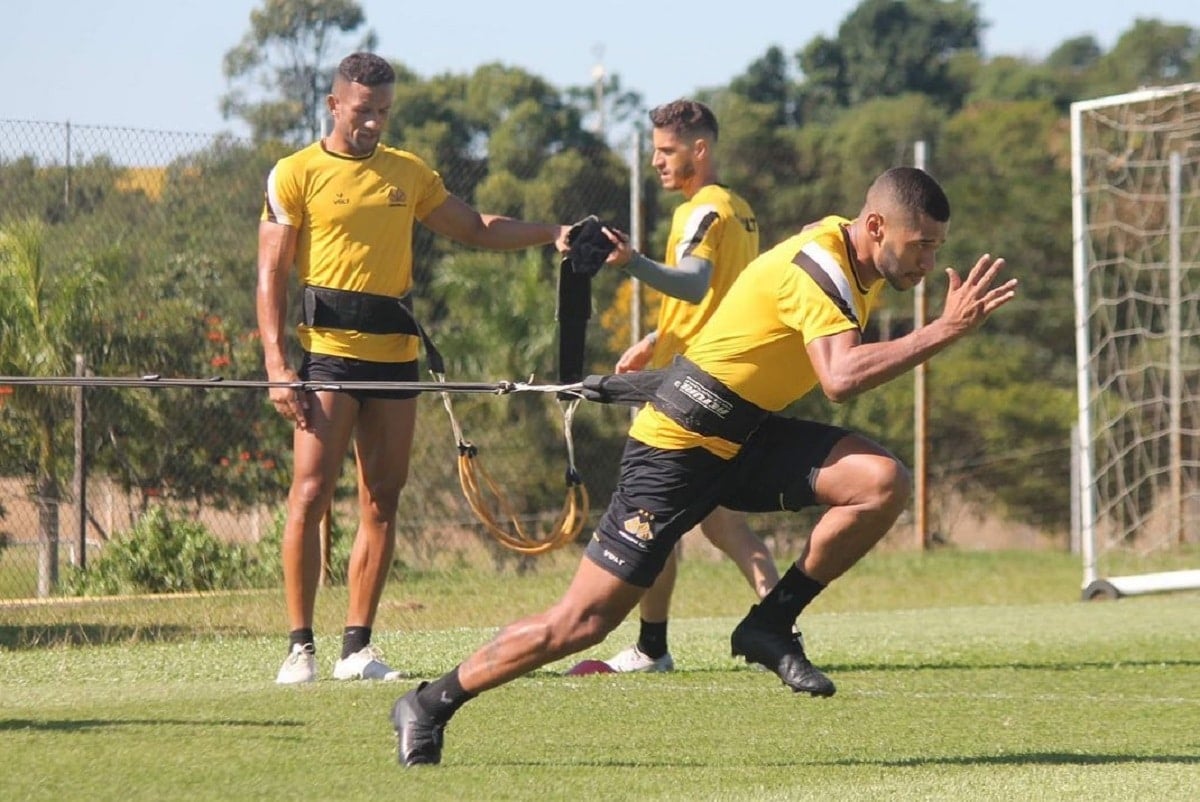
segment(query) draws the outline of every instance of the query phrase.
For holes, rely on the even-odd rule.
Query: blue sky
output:
[[[586,6],[538,0],[505,4],[481,0],[412,3],[401,0],[359,0],[369,24],[379,35],[378,51],[423,75],[468,72],[481,63],[496,61],[524,68],[560,86],[587,84],[599,53],[606,68],[652,104],[728,82],[773,44],[792,54],[817,35],[832,36],[857,2],[800,3],[781,0],[737,0],[735,18],[726,13],[731,4],[697,0],[688,4],[609,0],[594,5],[596,13],[587,25],[579,22]],[[242,131],[219,115],[218,100],[228,89],[221,70],[223,56],[249,29],[249,13],[261,0],[102,0],[6,3],[0,72],[5,78],[3,118],[195,132]],[[1199,0],[1089,0],[1085,3],[1038,0],[982,0],[981,16],[989,25],[984,34],[985,53],[1041,57],[1067,38],[1092,33],[1107,50],[1138,16],[1200,28]],[[778,13],[789,6],[803,11]]]

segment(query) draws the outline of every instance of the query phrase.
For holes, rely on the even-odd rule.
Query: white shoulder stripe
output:
[[[267,204],[270,210],[270,216],[274,222],[284,225],[294,226],[283,205],[279,199],[276,187],[276,167],[272,168],[267,178],[266,199]]]
[[[861,310],[858,309],[855,298],[845,274],[837,260],[829,251],[815,242],[809,242],[800,251],[810,258],[828,277],[849,310],[854,310],[860,321],[862,319]]]
[[[681,261],[695,245],[702,240],[715,215],[719,214],[716,206],[712,204],[703,204],[695,207],[691,212],[685,224],[676,248],[676,262]]]

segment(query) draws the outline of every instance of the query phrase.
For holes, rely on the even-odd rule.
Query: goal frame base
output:
[[[1200,590],[1200,570],[1179,570],[1175,571],[1142,574],[1093,580],[1083,588],[1082,599],[1086,601],[1108,599],[1116,599],[1126,596],[1175,591]]]

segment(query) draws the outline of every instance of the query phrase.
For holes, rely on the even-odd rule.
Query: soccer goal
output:
[[[1149,89],[1071,104],[1072,179],[1078,409],[1076,436],[1075,515],[1083,564],[1083,598],[1092,599],[1200,587],[1200,570],[1162,570],[1165,554],[1192,553],[1200,566],[1200,83]]]

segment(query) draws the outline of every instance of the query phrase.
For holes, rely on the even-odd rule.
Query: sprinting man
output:
[[[886,171],[874,180],[855,219],[828,216],[759,256],[742,272],[708,323],[666,375],[653,402],[642,409],[632,424],[622,461],[618,486],[564,595],[548,609],[510,624],[488,643],[438,679],[422,683],[395,702],[391,714],[401,764],[408,766],[440,763],[445,725],[465,702],[548,663],[598,644],[619,624],[653,583],[679,537],[719,505],[742,511],[795,511],[815,504],[825,508],[795,562],[731,633],[732,652],[775,673],[793,691],[832,697],[834,682],[809,661],[795,624],[808,604],[859,560],[886,534],[908,502],[912,483],[907,469],[885,448],[860,434],[816,421],[787,418],[773,414],[818,386],[832,401],[841,402],[898,377],[980,327],[990,314],[1016,296],[1016,279],[999,280],[1004,261],[984,253],[964,278],[949,268],[942,316],[902,337],[880,343],[862,341],[872,300],[885,283],[898,291],[912,289],[932,271],[949,229],[950,205],[939,183],[920,169],[901,167]]]

